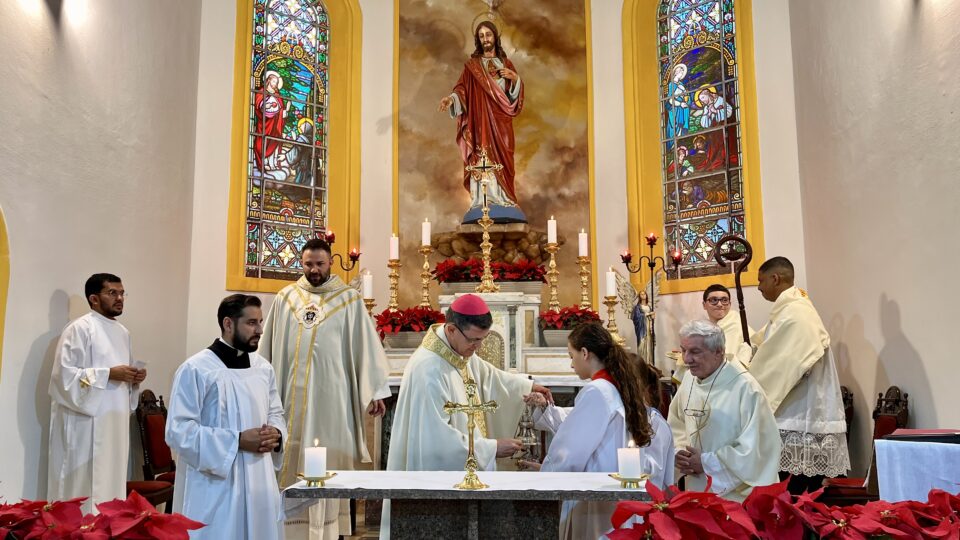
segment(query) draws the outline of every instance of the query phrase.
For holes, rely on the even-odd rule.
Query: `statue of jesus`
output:
[[[463,220],[464,224],[480,219],[482,200],[480,185],[485,178],[491,180],[488,184],[487,197],[491,217],[496,223],[526,222],[526,217],[517,205],[514,178],[515,172],[514,157],[515,143],[512,119],[521,113],[523,105],[523,85],[512,62],[508,59],[501,46],[499,31],[491,21],[481,21],[474,32],[475,50],[465,64],[459,79],[451,94],[441,99],[438,111],[443,112],[449,111],[451,117],[458,119],[456,140],[465,167],[476,165],[482,148],[491,161],[502,166],[499,170],[488,170],[477,176],[464,170],[464,186],[471,195],[471,206]]]

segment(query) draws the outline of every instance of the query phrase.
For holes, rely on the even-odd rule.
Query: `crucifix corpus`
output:
[[[468,375],[464,380],[468,404],[453,403],[448,401],[444,405],[443,409],[446,414],[463,413],[467,414],[468,422],[467,428],[468,434],[468,453],[465,465],[466,474],[463,481],[453,486],[458,489],[469,490],[477,490],[490,487],[481,482],[476,474],[478,463],[474,451],[474,431],[477,425],[477,418],[488,411],[495,411],[499,405],[493,400],[481,403],[478,396],[476,383]]]

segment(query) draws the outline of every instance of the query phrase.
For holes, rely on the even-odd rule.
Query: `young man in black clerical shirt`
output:
[[[178,455],[178,471],[174,494],[173,510],[207,526],[191,534],[193,539],[252,538],[270,540],[282,538],[281,501],[275,474],[283,460],[281,441],[287,434],[273,367],[256,351],[264,327],[260,300],[253,296],[236,294],[227,297],[220,304],[217,315],[222,334],[211,346],[188,359],[177,371],[172,389],[165,436],[167,443]]]

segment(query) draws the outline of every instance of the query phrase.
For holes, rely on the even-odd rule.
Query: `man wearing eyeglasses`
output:
[[[115,319],[122,314],[126,295],[121,279],[113,274],[99,273],[91,276],[85,283],[85,295],[92,311],[69,323],[62,334],[56,350],[49,388],[52,404],[51,408],[47,498],[52,501],[88,497],[83,506],[84,512],[91,512],[97,503],[126,498],[129,440],[129,414],[135,409],[139,396],[139,385],[147,376],[142,364],[131,362],[131,345],[129,331]]]
[[[465,414],[449,415],[443,411],[445,402],[469,403],[464,383],[470,378],[477,384],[480,402],[495,400],[500,407],[494,412],[486,414],[475,430],[474,444],[476,457],[482,471],[495,468],[495,458],[509,457],[520,449],[519,441],[513,438],[517,424],[525,407],[522,397],[532,391],[543,393],[552,402],[550,391],[525,377],[498,369],[476,355],[483,341],[490,333],[493,320],[488,307],[479,296],[468,294],[458,298],[447,311],[445,323],[431,327],[419,348],[413,354],[404,370],[393,423],[387,470],[462,470],[468,453],[467,418]]]
[[[676,466],[680,475],[685,475],[685,489],[705,491],[708,475],[712,480],[710,491],[730,500],[743,501],[754,487],[777,483],[781,445],[777,424],[761,387],[740,362],[725,360],[725,337],[721,328],[709,321],[697,320],[686,323],[679,331],[683,359],[688,369],[670,406],[668,417],[676,448]]]

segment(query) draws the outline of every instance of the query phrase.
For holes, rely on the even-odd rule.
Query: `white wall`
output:
[[[790,4],[796,86],[801,181],[809,281],[816,303],[832,337],[842,380],[856,395],[853,435],[856,439],[855,470],[862,473],[867,463],[875,397],[893,383],[910,394],[911,426],[960,428],[960,408],[956,397],[957,361],[951,336],[957,319],[952,286],[960,260],[955,233],[960,206],[957,184],[960,156],[954,135],[958,109],[956,100],[960,79],[960,59],[954,47],[960,35],[960,5],[945,0],[852,1],[794,0]]]
[[[0,499],[37,498],[45,495],[49,401],[47,390],[55,343],[64,324],[87,311],[82,284],[91,273],[107,271],[121,276],[130,295],[121,321],[132,331],[135,357],[149,362],[146,386],[166,386],[183,350],[190,213],[192,186],[199,6],[190,0],[64,0],[60,2],[21,0],[0,2],[0,48],[4,75],[0,80],[0,161],[5,167],[0,179],[0,197],[9,227],[11,274],[0,378],[0,408],[6,421],[5,438],[0,448]]]

